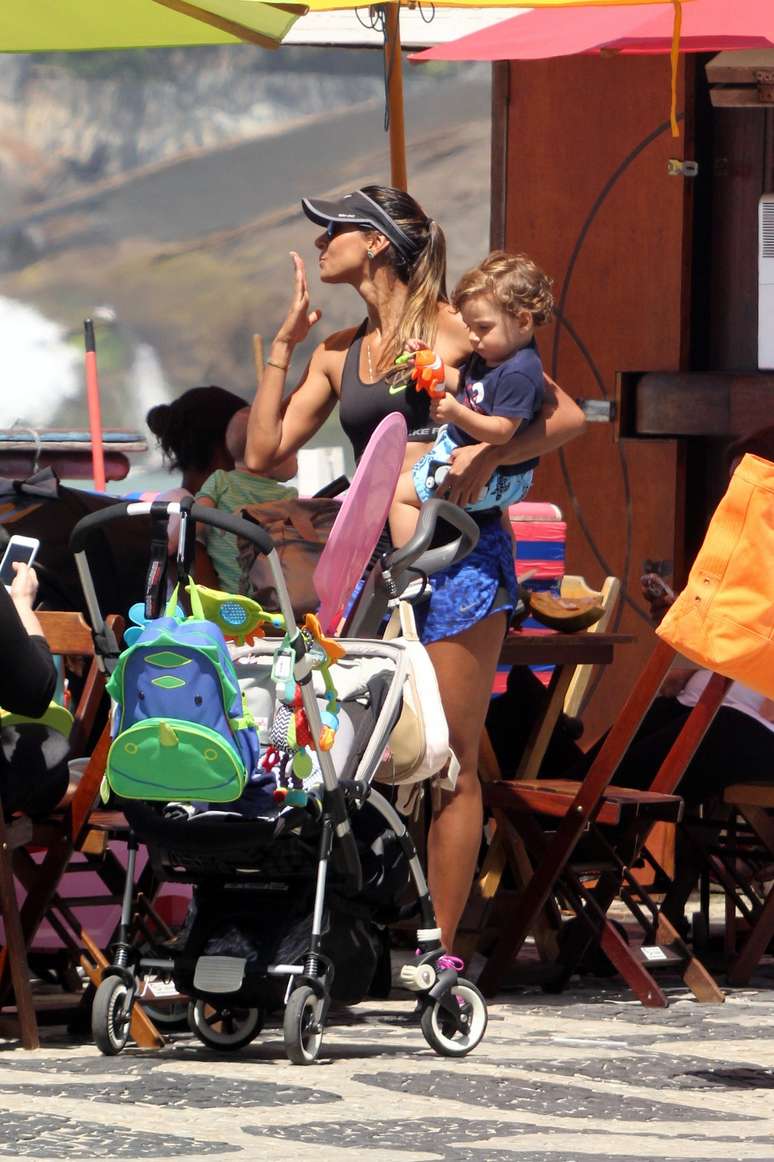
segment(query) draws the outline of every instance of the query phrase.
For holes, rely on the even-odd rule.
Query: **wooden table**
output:
[[[605,665],[612,662],[616,646],[632,642],[633,635],[588,632],[568,633],[519,630],[508,634],[504,641],[499,660],[501,665],[554,665],[554,669],[548,689],[547,705],[542,716],[535,724],[516,771],[515,778],[535,778],[538,774],[552,733],[561,713],[568,687],[577,665]]]
[[[584,631],[571,634],[547,631],[516,630],[509,633],[504,640],[499,659],[501,665],[551,665],[555,666],[548,688],[546,705],[542,715],[535,723],[516,770],[515,779],[534,778],[538,775],[552,734],[561,713],[569,684],[577,666],[585,664],[604,665],[612,662],[616,647],[634,640],[632,635]],[[495,832],[473,892],[458,941],[458,951],[467,961],[476,949],[491,903],[499,888],[508,858],[504,844]],[[480,746],[479,773],[484,782],[500,779],[501,773],[488,734],[484,729]],[[521,845],[509,844],[513,877],[523,883],[531,875],[531,866]],[[555,953],[552,926],[547,920],[535,934],[542,958],[551,959]],[[502,833],[507,825],[500,812],[494,811],[494,822]],[[515,849],[518,866],[513,866]]]

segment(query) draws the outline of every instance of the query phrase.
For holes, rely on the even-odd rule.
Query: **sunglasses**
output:
[[[343,230],[357,230],[363,232],[374,231],[374,226],[346,222],[330,221],[327,225],[325,231],[326,239],[330,242],[337,234]]]

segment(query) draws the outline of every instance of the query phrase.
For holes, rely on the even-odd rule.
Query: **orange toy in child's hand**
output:
[[[417,352],[414,358],[414,365],[411,375],[417,390],[425,391],[431,399],[442,399],[446,393],[445,384],[445,367],[441,358],[428,348]]]

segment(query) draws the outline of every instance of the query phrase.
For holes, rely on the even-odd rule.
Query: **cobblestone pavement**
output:
[[[209,1159],[218,1155],[292,1162],[361,1159],[367,1151],[370,1162],[579,1162],[589,1159],[774,1160],[774,989],[767,979],[763,988],[731,991],[724,1006],[698,1006],[680,989],[672,990],[667,1010],[645,1010],[615,983],[584,981],[557,998],[529,988],[491,1006],[488,1032],[479,1049],[463,1061],[440,1058],[428,1048],[412,1019],[410,1000],[368,1003],[333,1014],[317,1066],[296,1068],[285,1060],[280,1028],[270,1025],[250,1047],[229,1055],[215,1054],[186,1034],[177,1034],[160,1053],[127,1050],[120,1058],[102,1058],[92,1045],[74,1044],[59,1030],[43,1030],[45,1048],[34,1055],[0,1042],[0,1158],[48,1159],[53,1158]]]

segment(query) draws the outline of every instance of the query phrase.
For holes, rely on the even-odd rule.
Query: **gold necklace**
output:
[[[370,341],[366,341],[366,350],[368,367],[369,379],[372,384],[374,381],[374,376],[372,360],[371,345]]]

